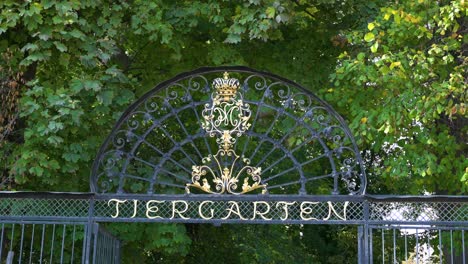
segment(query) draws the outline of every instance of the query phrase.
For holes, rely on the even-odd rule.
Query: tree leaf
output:
[[[372,53],[376,53],[378,49],[379,45],[379,44],[380,43],[376,42],[371,46],[371,51]]]
[[[366,42],[369,42],[374,40],[375,36],[372,32],[369,32],[365,34],[364,39]]]
[[[57,41],[55,41],[53,42],[56,47],[59,51],[63,52],[67,51],[67,47],[63,44]]]

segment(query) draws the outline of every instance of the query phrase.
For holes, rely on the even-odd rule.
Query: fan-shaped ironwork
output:
[[[345,122],[329,105],[298,84],[275,75],[242,67],[220,67],[216,68],[205,68],[179,75],[157,86],[134,103],[122,116],[101,148],[95,161],[91,177],[91,191],[102,193],[145,193],[154,194],[215,193],[239,194],[243,193],[268,194],[365,194],[366,177],[359,151]],[[210,117],[219,120],[219,107],[223,107],[225,115],[238,121],[217,124],[215,130],[210,123]]]

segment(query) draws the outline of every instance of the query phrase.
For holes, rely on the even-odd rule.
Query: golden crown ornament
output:
[[[223,76],[223,78],[217,78],[213,81],[213,85],[215,89],[216,93],[222,101],[227,102],[232,98],[235,97],[240,86],[240,83],[238,79],[234,78],[229,78],[229,75],[226,71]]]

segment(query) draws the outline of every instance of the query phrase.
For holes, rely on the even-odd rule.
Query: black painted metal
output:
[[[94,162],[91,174],[91,193],[9,192],[0,192],[0,262],[11,260],[28,263],[46,260],[56,263],[68,263],[72,261],[86,263],[119,263],[120,241],[104,229],[98,222],[168,222],[175,223],[310,224],[356,225],[358,234],[358,263],[414,261],[426,261],[427,257],[421,254],[409,255],[423,247],[434,255],[440,263],[452,261],[459,263],[468,262],[466,251],[468,224],[468,196],[419,196],[367,195],[365,168],[354,139],[345,122],[331,106],[297,83],[272,74],[243,67],[217,67],[200,69],[179,75],[160,84],[139,99],[125,111],[100,149]],[[266,194],[255,193],[242,195],[218,194],[185,194],[185,186],[191,181],[192,166],[201,164],[202,158],[217,151],[216,141],[201,128],[203,106],[210,102],[211,82],[227,71],[241,82],[240,92],[253,111],[250,128],[234,146],[235,151],[251,160],[253,166],[262,167],[262,184],[268,184]],[[259,201],[267,203],[272,207],[272,220],[251,215],[252,204]],[[236,202],[245,217],[220,218],[229,202]],[[193,207],[186,218],[170,216],[177,200]],[[202,201],[209,201],[217,215],[209,220],[198,215]],[[290,217],[285,219],[277,202],[291,202]],[[153,201],[162,217],[148,217],[147,203]],[[301,203],[306,203],[314,213],[314,218],[305,219],[302,215]],[[122,201],[119,217],[115,217],[115,200]]]
[[[179,75],[172,79],[160,84],[136,101],[124,113],[101,148],[95,160],[91,177],[91,191],[101,193],[147,193],[151,194],[182,193],[186,184],[191,182],[191,166],[201,164],[203,157],[214,152],[214,139],[209,137],[201,128],[201,114],[203,106],[209,102],[209,96],[213,90],[211,82],[226,72],[240,80],[244,101],[250,104],[254,110],[252,125],[245,136],[245,140],[236,144],[237,151],[250,158],[253,167],[262,167],[262,184],[268,184],[268,192],[275,194],[319,194],[326,185],[331,185],[330,194],[348,193],[364,195],[366,187],[366,178],[363,163],[354,139],[345,122],[331,106],[297,83],[272,74],[243,67],[217,67],[215,68],[203,68]]]

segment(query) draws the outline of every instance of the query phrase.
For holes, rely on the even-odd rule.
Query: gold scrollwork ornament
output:
[[[251,125],[248,121],[251,116],[250,104],[244,102],[241,94],[237,92],[240,86],[239,80],[233,78],[229,78],[229,74],[225,71],[224,78],[217,78],[213,81],[213,85],[215,92],[211,94],[212,101],[206,105],[202,113],[203,118],[202,127],[210,137],[217,137],[216,141],[219,147],[218,152],[214,155],[209,155],[201,160],[205,165],[196,165],[192,166],[192,183],[186,184],[186,192],[190,193],[190,187],[194,187],[208,193],[217,194],[243,194],[258,189],[262,188],[262,193],[266,193],[266,184],[261,184],[261,167],[251,167],[249,159],[239,155],[232,149],[238,137],[242,136]],[[221,159],[226,156],[232,157],[233,160],[230,166],[221,166]],[[244,165],[238,172],[234,171],[238,162],[242,162]],[[213,190],[207,178],[208,174],[212,178],[212,182],[215,186]],[[241,190],[237,190],[239,181],[244,174]],[[207,164],[214,163],[218,174]]]

